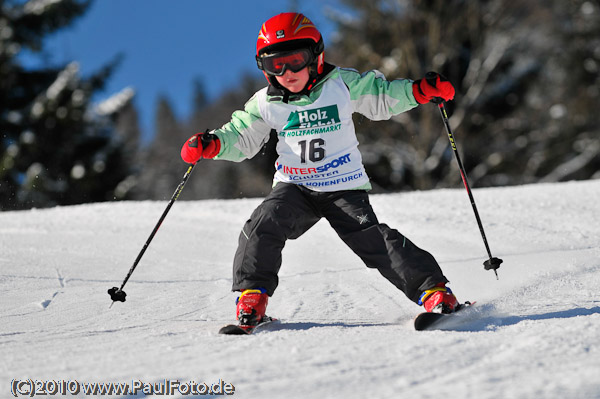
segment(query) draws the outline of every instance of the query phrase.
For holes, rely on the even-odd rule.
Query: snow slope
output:
[[[233,320],[235,294],[230,292],[231,264],[241,226],[260,200],[256,199],[176,203],[125,289],[128,301],[112,306],[106,289],[119,286],[165,207],[165,202],[119,202],[0,213],[0,397],[10,397],[13,379],[95,382],[156,383],[172,380],[212,384],[221,380],[234,386],[234,398],[438,398],[442,394],[449,398],[600,398],[600,180],[475,190],[475,196],[493,254],[504,260],[497,281],[492,272],[482,269],[486,253],[464,189],[371,196],[380,220],[394,227],[436,256],[459,299],[479,302],[468,317],[446,331],[415,332],[410,322],[421,309],[353,255],[323,220],[301,238],[286,245],[278,290],[269,303],[269,313],[283,321],[254,336],[218,336],[217,328]],[[114,397],[143,397],[139,393]]]

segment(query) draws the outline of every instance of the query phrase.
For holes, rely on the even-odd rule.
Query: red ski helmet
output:
[[[258,36],[256,58],[258,68],[264,72],[267,79],[272,83],[275,81],[265,69],[263,62],[264,55],[285,52],[290,52],[301,49],[309,49],[311,57],[309,64],[314,67],[312,72],[315,76],[323,72],[324,60],[324,46],[322,37],[319,31],[311,21],[301,13],[282,13],[267,20],[262,26]]]

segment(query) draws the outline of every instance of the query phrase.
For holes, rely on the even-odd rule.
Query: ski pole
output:
[[[190,164],[182,179],[171,198],[167,206],[146,242],[134,262],[121,285],[120,288],[116,287],[112,287],[108,292],[113,302],[111,303],[110,308],[116,301],[125,302],[126,293],[122,290],[134,271],[145,252],[161,225],[173,204],[177,200],[183,189],[196,164]]]
[[[491,252],[484,230],[467,177],[466,173],[456,146],[456,143],[450,126],[443,98],[436,97],[431,101],[436,104],[437,104],[449,138],[450,143],[452,148],[460,171],[461,177],[471,203],[479,228],[489,259],[484,262],[484,270],[493,270],[498,280],[498,275],[497,270],[500,266],[503,260],[492,256]],[[429,84],[435,87],[438,73],[433,72],[428,72],[426,75],[426,79]]]

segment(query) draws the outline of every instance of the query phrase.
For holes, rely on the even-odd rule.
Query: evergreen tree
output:
[[[600,87],[600,2],[580,0],[567,2],[555,0],[551,2],[552,18],[547,18],[550,22],[547,34],[552,38],[552,45],[547,57],[546,63],[549,67],[545,70],[535,91],[536,105],[539,115],[544,115],[536,129],[527,136],[528,142],[533,144],[541,140],[545,143],[541,152],[525,154],[528,160],[526,167],[527,174],[532,175],[544,182],[559,181],[574,179],[600,178]]]
[[[170,197],[184,173],[186,167],[180,157],[180,150],[183,143],[191,134],[186,136],[182,130],[170,102],[166,96],[162,95],[158,97],[155,115],[155,134],[148,148],[144,150],[142,166],[140,173],[139,184],[136,190],[136,198],[145,199],[164,200]]]
[[[183,199],[234,198],[264,196],[271,190],[276,154],[275,149],[277,138],[273,131],[270,139],[262,151],[253,158],[245,161],[241,164],[215,160],[203,161],[191,177],[186,189],[182,195]],[[247,75],[241,78],[241,83],[238,87],[226,92],[211,104],[206,104],[196,101],[196,106],[188,123],[186,131],[187,138],[194,133],[215,129],[230,121],[231,116],[234,111],[242,109],[250,97],[267,83],[263,77],[257,79]],[[206,98],[198,91],[195,98]],[[202,85],[196,85],[197,89],[201,89]]]
[[[186,169],[185,163],[181,160],[180,153],[181,147],[191,135],[220,127],[229,121],[233,112],[243,108],[246,101],[258,90],[266,85],[264,78],[256,79],[249,76],[242,76],[240,86],[226,92],[211,104],[207,99],[202,82],[198,80],[194,81],[193,109],[188,119],[180,120],[173,111],[168,98],[160,96],[158,100],[155,121],[156,133],[148,147],[144,152],[139,181],[135,190],[135,199],[154,199],[161,200],[168,199],[179,183]],[[243,161],[243,165],[223,161],[201,160],[199,164],[182,194],[180,199],[234,198],[264,196],[270,191],[274,170],[276,137],[273,132],[271,138],[261,153],[250,160]]]
[[[193,102],[193,109],[192,114],[195,114],[201,111],[208,105],[209,101],[206,94],[203,82],[198,78],[194,80],[193,87],[194,87]]]
[[[123,155],[127,160],[128,167],[133,164],[132,173],[119,183],[114,190],[115,197],[118,199],[133,199],[140,172],[139,166],[142,162],[142,158],[140,150],[141,140],[141,134],[137,109],[133,103],[135,92],[132,88],[128,87],[103,102],[96,108],[96,112],[104,118],[104,122],[115,128],[117,136],[116,140],[122,145],[121,151]]]
[[[129,175],[129,165],[123,154],[122,144],[115,132],[110,113],[98,114],[91,108],[91,96],[102,87],[120,61],[118,57],[89,77],[81,77],[77,62],[57,67],[50,66],[36,70],[28,70],[20,64],[18,55],[24,48],[38,53],[43,50],[43,40],[45,36],[71,24],[89,8],[91,1],[63,0],[50,0],[12,1],[0,1],[0,209],[21,209],[117,199],[116,187]],[[113,109],[112,114],[120,109]]]
[[[326,46],[328,58],[338,65],[354,67],[360,70],[379,69],[390,79],[401,77],[419,79],[430,69],[446,75],[457,88],[456,100],[446,105],[472,185],[501,185],[598,177],[600,146],[597,109],[600,105],[598,73],[600,61],[598,49],[599,9],[597,2],[577,0],[571,2],[534,0],[440,1],[374,1],[345,0],[349,13],[329,16],[339,25],[336,40]],[[367,170],[377,187],[390,190],[455,186],[460,180],[437,109],[428,105],[393,118],[390,122],[371,123],[357,116],[357,128]]]

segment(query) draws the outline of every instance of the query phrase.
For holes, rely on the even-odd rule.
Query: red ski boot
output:
[[[431,289],[424,291],[419,300],[418,304],[423,306],[427,312],[442,313],[451,313],[455,311],[459,305],[458,301],[450,289],[451,288],[446,287],[444,283],[440,283]]]
[[[266,294],[264,289],[249,289],[243,291],[237,301],[236,315],[239,322],[240,326],[256,326],[262,321],[265,316],[266,309],[268,302],[268,295]]]

